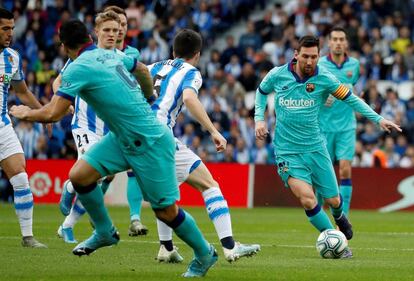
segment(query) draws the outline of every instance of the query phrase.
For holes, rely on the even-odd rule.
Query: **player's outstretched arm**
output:
[[[396,124],[393,122],[389,120],[385,119],[381,119],[381,121],[379,123],[380,127],[385,131],[389,133],[391,132],[391,129],[394,129],[399,132],[403,132],[402,131],[401,127]]]
[[[42,107],[38,109],[32,109],[27,106],[19,105],[21,106],[12,106],[9,111],[11,115],[19,119],[36,122],[48,123],[52,122],[56,122],[62,119],[68,112],[70,108],[72,102],[69,100],[60,96],[54,95],[49,103]]]
[[[37,109],[42,107],[42,106],[38,100],[37,100],[33,94],[28,88],[25,81],[21,80],[22,81],[12,81],[12,86],[15,92],[17,97],[22,101],[22,103],[30,107],[30,108]]]
[[[355,95],[350,92],[349,91],[346,95],[344,91],[342,96],[336,93],[332,94],[337,98],[345,102],[353,108],[353,110],[358,112],[375,123],[379,124],[382,129],[387,132],[390,132],[390,129],[394,129],[400,132],[402,131],[400,127],[391,121],[384,118],[378,114],[367,104],[361,99]]]
[[[215,143],[217,152],[223,152],[226,148],[227,142],[226,140],[215,127],[208,116],[203,106],[199,100],[196,93],[190,88],[186,88],[183,92],[183,101],[189,111],[194,118],[210,133],[214,143]]]
[[[134,74],[138,81],[140,85],[146,99],[149,99],[154,94],[153,87],[153,83],[152,78],[149,72],[147,66],[140,62],[136,62],[136,67],[134,71]]]

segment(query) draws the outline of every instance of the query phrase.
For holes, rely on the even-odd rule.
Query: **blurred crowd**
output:
[[[66,58],[60,46],[56,32],[62,23],[70,18],[78,18],[85,21],[92,35],[94,15],[106,5],[113,4],[125,8],[128,16],[128,26],[127,43],[141,50],[141,61],[148,64],[170,57],[173,36],[181,28],[192,28],[198,30],[204,38],[204,59],[200,65],[204,81],[199,97],[215,125],[228,140],[228,149],[223,153],[217,154],[208,135],[185,111],[178,119],[174,129],[175,135],[191,148],[206,162],[229,162],[267,164],[274,164],[274,155],[270,137],[265,141],[256,141],[254,134],[254,92],[263,77],[271,68],[291,61],[300,36],[311,34],[319,36],[321,40],[321,55],[328,54],[327,35],[330,28],[337,25],[345,27],[349,38],[350,48],[349,55],[358,58],[361,64],[361,76],[355,88],[356,92],[378,113],[402,126],[403,134],[384,134],[374,125],[358,115],[356,155],[352,165],[360,167],[414,167],[414,88],[411,84],[414,74],[414,0],[335,0],[329,1],[301,0],[283,1],[266,7],[268,1],[238,0],[216,0],[206,1],[188,0],[130,1],[30,0],[26,1],[2,1],[2,6],[13,11],[16,25],[13,47],[21,53],[28,86],[43,104],[47,103],[53,94],[51,84],[64,64]],[[76,150],[70,129],[71,115],[55,125],[52,137],[46,136],[42,125],[15,121],[16,131],[22,143],[27,158],[76,158]],[[244,30],[241,36],[227,35],[224,49],[215,48],[217,39],[236,24]],[[268,110],[267,119],[270,128],[274,128],[275,120],[274,111]],[[10,104],[20,102],[10,95]],[[252,12],[260,13],[260,18],[252,17]]]

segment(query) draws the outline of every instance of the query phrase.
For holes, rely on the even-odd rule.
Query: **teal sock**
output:
[[[343,211],[348,218],[349,215],[350,206],[352,195],[352,183],[351,179],[342,179],[340,182],[340,193],[343,199]]]
[[[103,194],[107,194],[106,193],[109,187],[111,181],[109,181],[105,179],[104,179],[100,185],[100,187],[102,190]]]
[[[202,257],[208,255],[209,251],[209,243],[205,239],[192,216],[180,208],[177,217],[171,222],[166,224],[171,227],[180,239],[181,239],[193,249],[196,257]]]
[[[80,200],[83,206],[88,213],[90,217],[94,224],[97,233],[103,233],[105,234],[111,231],[113,225],[108,213],[104,205],[103,194],[101,188],[98,188],[96,184],[93,186],[88,187],[84,188],[92,191],[81,193],[77,190],[78,199]]]
[[[328,216],[325,212],[320,206],[319,204],[313,209],[309,210],[305,210],[305,212],[308,217],[308,219],[313,226],[320,232],[321,232],[327,229],[334,229],[334,228]]]
[[[324,206],[324,202],[325,204],[323,197],[321,193],[317,191],[315,191],[315,193],[318,205],[323,206]]]
[[[130,220],[140,220],[141,207],[143,198],[142,192],[140,188],[133,172],[128,172],[127,191],[127,198],[130,210]]]
[[[334,218],[340,218],[343,213],[343,200],[341,194],[340,196],[340,205],[336,208],[335,208],[331,206],[330,209],[332,214]]]

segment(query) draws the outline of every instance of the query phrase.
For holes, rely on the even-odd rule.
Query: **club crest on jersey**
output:
[[[14,60],[12,56],[8,56],[8,60],[12,65],[14,61]]]
[[[309,93],[314,91],[315,89],[315,84],[311,83],[307,83],[306,86],[306,91],[309,92]]]
[[[346,75],[349,79],[350,78],[353,76],[353,72],[351,71],[347,71]]]

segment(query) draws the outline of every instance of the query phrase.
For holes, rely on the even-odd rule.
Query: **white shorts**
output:
[[[190,173],[201,164],[201,160],[198,155],[197,155],[185,145],[175,137],[176,147],[176,152],[175,156],[176,164],[176,174],[177,180],[179,185],[186,181]]]
[[[101,140],[102,136],[100,136],[95,133],[83,128],[78,128],[72,130],[73,137],[77,148],[78,155],[78,159],[80,159],[83,154],[87,151],[88,151],[90,147],[96,143]]]
[[[20,142],[11,124],[10,124],[0,128],[0,161],[1,161],[15,154],[22,154],[24,153]]]

